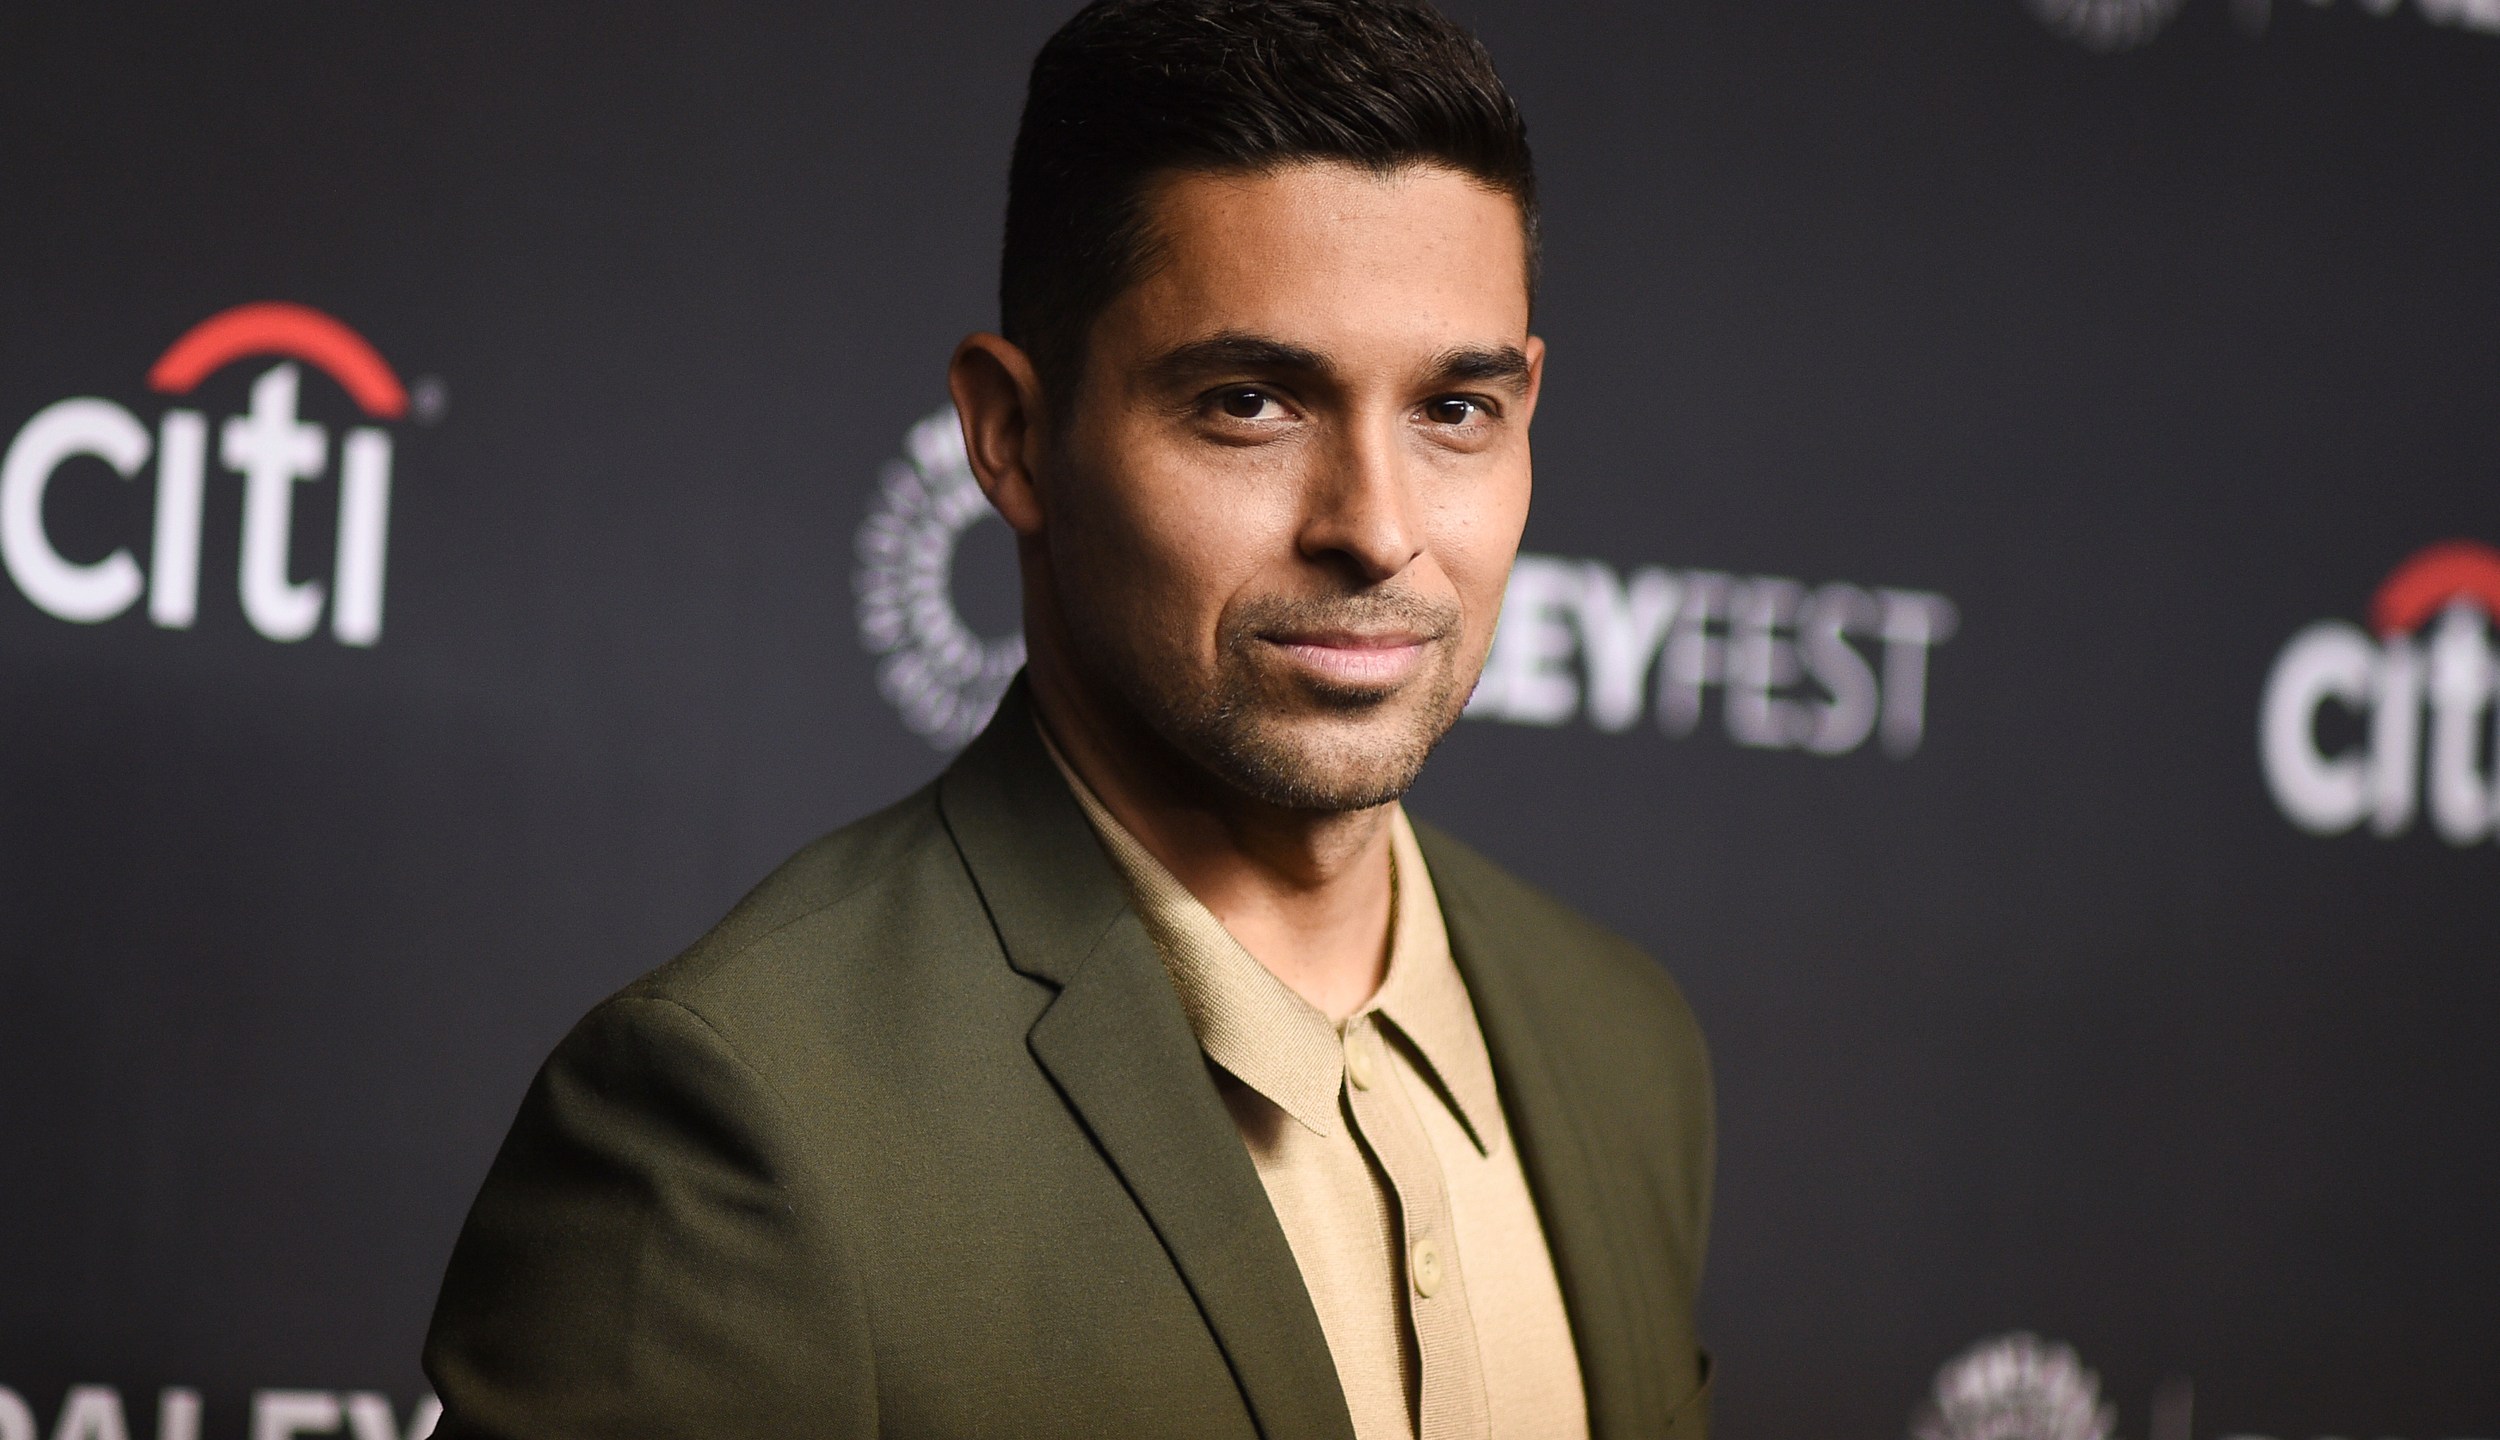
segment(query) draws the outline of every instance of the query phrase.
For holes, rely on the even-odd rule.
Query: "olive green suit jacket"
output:
[[[591,1011],[538,1074],[456,1244],[424,1353],[448,1437],[1157,1436],[1352,1440],[1329,1350],[1286,1240],[1154,949],[1113,868],[1043,749],[1020,684],[987,731],[928,789],[805,848],[687,953]],[[1473,997],[1562,1286],[1597,1440],[1705,1434],[1708,1366],[1693,1328],[1713,1157],[1709,1070],[1691,1012],[1655,962],[1437,832],[1418,826],[1458,963]]]

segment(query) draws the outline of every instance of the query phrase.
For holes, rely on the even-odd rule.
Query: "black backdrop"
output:
[[[2486,836],[2296,825],[2259,758],[2260,707],[2288,642],[2319,621],[2366,626],[2374,588],[2425,544],[2500,538],[2500,41],[2475,3],[2194,0],[2122,51],[2012,0],[1469,0],[1532,120],[1548,201],[1550,378],[1531,531],[1551,652],[1459,728],[1411,803],[1658,952],[1700,1009],[1719,1065],[1724,1151],[1706,1312],[1726,1436],[1900,1435],[1940,1363],[1978,1338],[2024,1328],[2073,1344],[2138,1436],[2158,1385],[2193,1381],[2196,1434],[2450,1436],[2500,1431],[2500,849]],[[208,425],[197,621],[63,620],[36,599],[20,534],[0,625],[0,1435],[113,1434],[100,1384],[152,1435],[164,1387],[200,1392],[206,1436],[242,1437],[252,1408],[376,1440],[374,1405],[255,1392],[378,1392],[403,1424],[424,1391],[414,1355],[450,1237],[535,1063],[580,1010],[691,939],[789,849],[920,784],[944,759],[889,702],[861,633],[859,536],[960,332],[987,325],[1003,175],[1025,65],[1059,5],[374,7],[10,5],[0,35],[0,440],[74,396],[120,406],[153,442],[175,408]],[[379,644],[264,639],[236,598],[244,486],[218,438],[281,357],[238,359],[180,398],[150,389],[149,367],[196,322],[265,299],[314,306],[365,336],[415,395],[406,418],[373,420],[309,363],[299,409],[326,431],[329,470],[294,486],[292,575],[330,577],[341,435],[368,424],[392,444],[387,599]],[[1818,616],[1925,719],[1917,744],[1739,744],[1726,700],[1787,676]],[[162,471],[71,456],[30,513],[66,564],[151,563]],[[1623,714],[1582,697],[1594,599],[1698,595]],[[1003,531],[964,531],[950,589],[974,631],[1010,628]],[[2369,740],[2350,697],[2300,712],[2297,738],[2331,768]],[[1959,622],[1923,648],[1880,637],[1886,588]],[[2490,786],[2492,713],[2439,698],[2475,748],[2442,773]],[[1784,690],[1845,709],[1846,663]]]

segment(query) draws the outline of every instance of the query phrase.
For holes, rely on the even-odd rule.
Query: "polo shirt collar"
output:
[[[1128,885],[1139,916],[1152,936],[1195,1036],[1209,1059],[1317,1135],[1329,1136],[1339,1123],[1344,1071],[1343,1030],[1252,956],[1205,906],[1114,817],[1043,732],[1044,745]],[[1393,899],[1389,962],[1380,990],[1344,1023],[1349,1029],[1374,1016],[1406,1041],[1418,1069],[1440,1092],[1482,1154],[1491,1154],[1503,1140],[1503,1124],[1491,1065],[1465,984],[1452,959],[1440,906],[1411,824],[1400,806],[1391,812]]]

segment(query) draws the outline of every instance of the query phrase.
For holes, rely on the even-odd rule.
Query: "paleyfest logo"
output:
[[[2052,30],[2092,49],[2107,51],[2131,48],[2149,41],[2166,26],[2179,9],[2183,0],[2025,0],[2033,12]]]
[[[248,1431],[253,1440],[296,1440],[300,1437],[331,1436],[347,1440],[424,1440],[436,1430],[444,1408],[430,1392],[412,1406],[403,1425],[390,1397],[374,1391],[340,1392],[266,1388],[251,1394]],[[0,1384],[0,1440],[129,1440],[143,1433],[132,1417],[146,1415],[146,1395],[134,1391],[128,1405],[120,1387],[82,1383],[67,1390],[51,1427],[40,1426],[38,1411],[19,1392]],[[156,1393],[153,1440],[201,1440],[206,1405],[199,1389],[174,1385]],[[212,1427],[222,1433],[242,1433],[242,1426],[229,1424]]]
[[[2367,824],[2379,836],[2402,835],[2426,809],[2433,828],[2452,845],[2472,845],[2500,833],[2500,765],[2492,759],[2500,734],[2500,656],[2494,649],[2489,622],[2500,613],[2500,549],[2472,540],[2453,540],[2421,550],[2390,573],[2369,604],[2369,630],[2344,620],[2320,620],[2289,640],[2273,666],[2261,704],[2260,749],[2265,779],[2284,816],[2311,834],[2337,835]]]
[[[2029,1333],[2016,1333],[1981,1342],[1945,1364],[1935,1379],[1931,1397],[1912,1423],[1911,1440],[2111,1440],[2116,1428],[2115,1407],[2102,1401],[2098,1375],[2084,1367],[2071,1347],[2044,1341]]]
[[[2109,1440],[2120,1432],[2117,1405],[2104,1399],[2099,1375],[2084,1366],[2073,1347],[2020,1331],[1979,1342],[1943,1365],[1935,1379],[1930,1396],[1911,1422],[1909,1440]],[[2145,1432],[2151,1440],[2191,1440],[2195,1432],[2195,1388],[2188,1376],[2174,1375],[2153,1391]],[[2223,1440],[2269,1440],[2265,1435],[2222,1430]],[[2342,1432],[2384,1436],[2387,1431],[2373,1429]]]
[[[1726,737],[1741,746],[1835,756],[1857,751],[1872,738],[1896,760],[1916,752],[1926,734],[1930,654],[1959,628],[1958,608],[1938,593],[1836,582],[1810,587],[1794,579],[1648,566],[1624,572],[1604,561],[1522,553],[1513,568],[1492,652],[1467,715],[1517,724],[1558,727],[1582,719],[1603,732],[1628,732],[1647,714],[1670,737],[1683,738],[1699,728],[1713,691]]]
[[[58,400],[23,423],[0,461],[0,562],[28,601],[58,619],[88,625],[114,620],[145,599],[150,620],[164,629],[190,629],[198,615],[202,533],[207,514],[211,461],[242,479],[238,595],[243,615],[260,635],[278,642],[300,641],[319,627],[326,606],[333,638],[348,646],[374,646],[382,628],[393,458],[392,424],[411,413],[410,394],[392,368],[362,336],[327,313],[287,302],[260,302],[225,310],[188,331],[160,356],[146,376],[149,389],[177,400],[194,392],[211,374],[240,361],[276,358],[251,384],[248,412],[213,423],[201,410],[175,403],[149,424],[115,400],[89,396]],[[52,488],[83,472],[136,480],[153,459],[153,526],[144,567],[128,543],[94,559],[64,554],[45,518]],[[333,471],[329,430],[299,417],[305,366],[335,382],[369,421],[348,427],[336,445],[336,540],[329,579],[297,578],[293,543],[298,486],[322,483]]]
[[[2024,0],[2026,7],[2052,31],[2087,48],[2108,53],[2132,49],[2156,38],[2183,8],[2184,0]],[[2428,23],[2500,35],[2500,0],[2412,0],[2411,8]],[[2261,34],[2271,22],[2278,0],[2231,0],[2231,12],[2244,30]],[[2352,7],[2372,17],[2387,18],[2406,6],[2406,0],[2349,0]],[[2308,0],[2308,8],[2327,8],[2337,0]]]
[[[1022,635],[980,637],[964,621],[953,598],[954,562],[964,531],[995,515],[970,470],[956,413],[950,405],[911,426],[901,456],[885,466],[870,514],[857,536],[854,584],[862,642],[878,658],[878,686],[912,731],[943,751],[961,748],[984,726],[1025,658]]]

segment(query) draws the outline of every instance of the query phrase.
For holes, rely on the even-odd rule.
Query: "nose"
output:
[[[1306,511],[1298,542],[1305,558],[1342,570],[1363,585],[1381,583],[1403,572],[1422,551],[1422,532],[1408,456],[1400,445],[1396,418],[1353,424],[1340,430],[1338,443],[1325,449],[1306,489]]]

